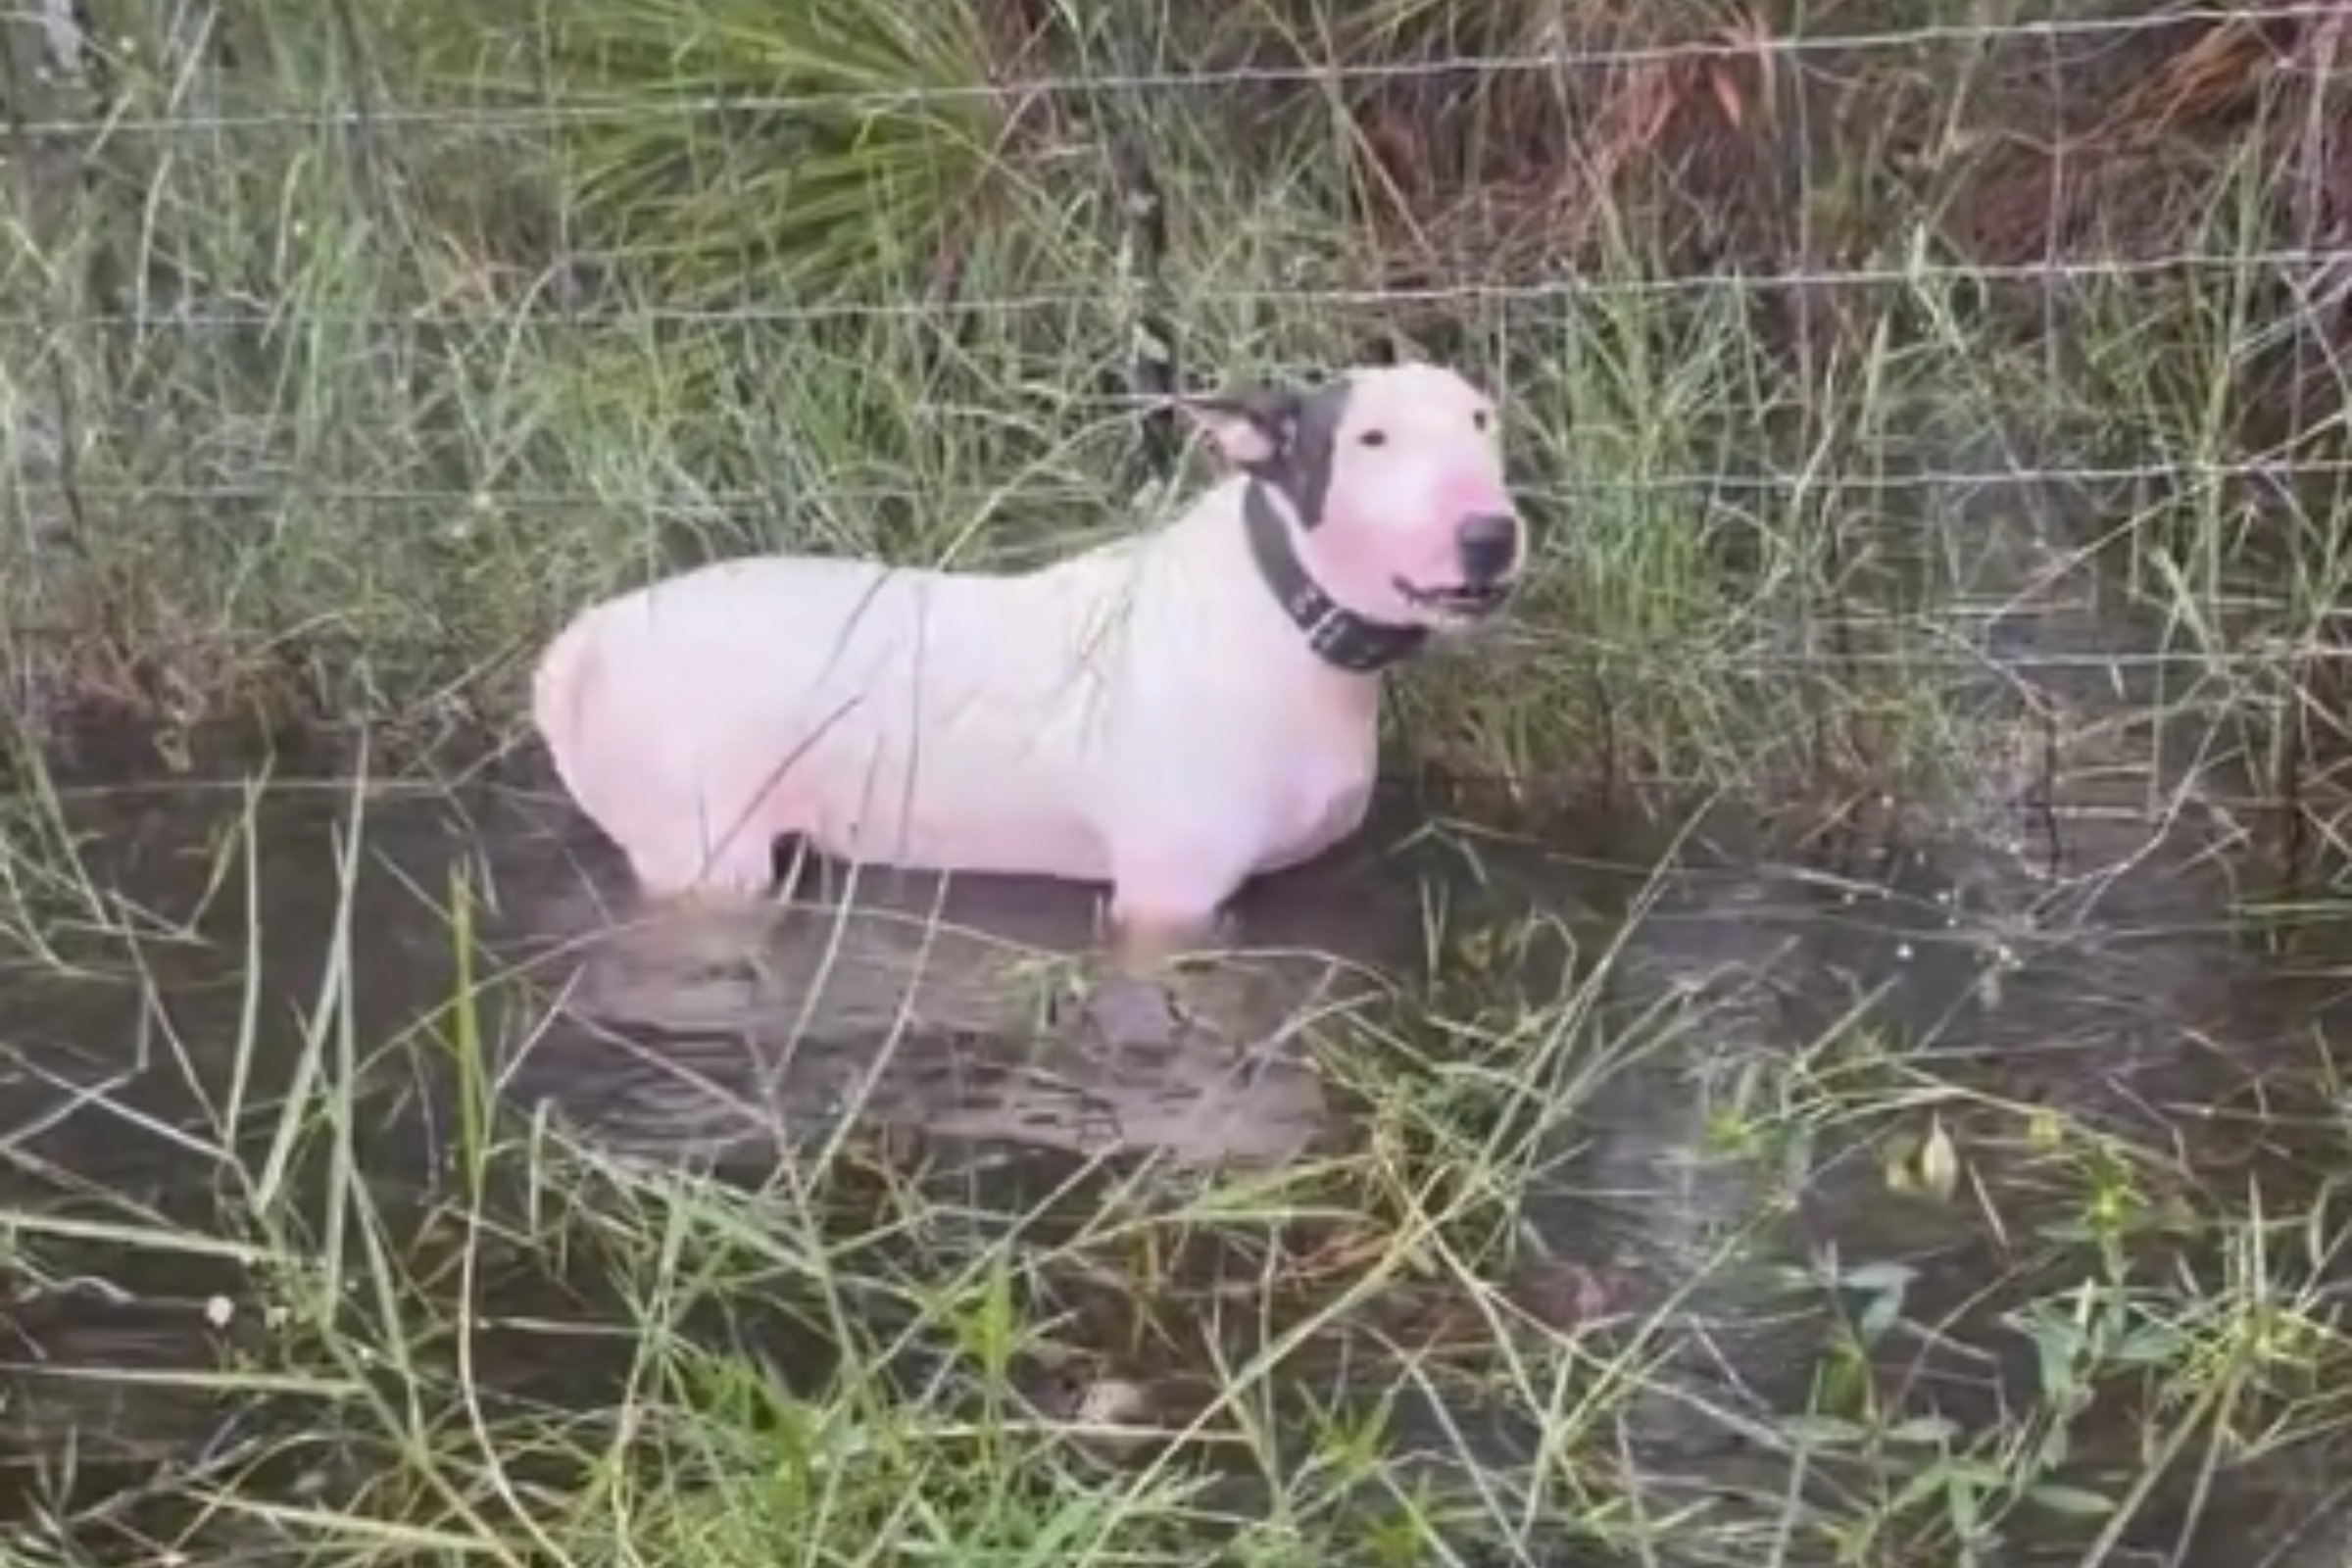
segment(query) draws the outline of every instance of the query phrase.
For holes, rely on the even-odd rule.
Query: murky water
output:
[[[1544,969],[1590,988],[1592,1034],[1625,1058],[1539,1091],[1585,1101],[1518,1215],[1532,1247],[1606,1285],[1587,1307],[1656,1324],[1660,1365],[1624,1423],[1621,1460],[1656,1511],[1700,1509],[1688,1553],[1819,1562],[1874,1474],[1870,1455],[1793,1452],[1788,1418],[1823,1402],[1832,1326],[1899,1281],[1903,1299],[1856,1365],[1879,1405],[1984,1435],[2051,1392],[2046,1314],[2098,1252],[2059,1234],[2090,1200],[2052,1155],[2049,1116],[2162,1154],[2118,1178],[2153,1210],[2190,1216],[2119,1245],[2119,1277],[2138,1288],[2256,1267],[2316,1307],[2336,1299],[2331,1188],[2348,1169],[2327,1048],[2348,1017],[2322,954],[2254,941],[2234,913],[2252,858],[2187,724],[2134,719],[2167,707],[2153,642],[2033,506],[2008,497],[1971,525],[1972,554],[1941,562],[1963,645],[1950,786],[1799,856],[1727,813],[1549,823],[1530,838],[1429,831],[1430,805],[1396,796],[1355,846],[1252,893],[1243,917],[1257,956],[1205,986],[1211,1030],[1182,1050],[1106,1061],[1060,1027],[1063,970],[1093,936],[1092,896],[1050,886],[874,878],[767,920],[641,923],[628,914],[615,859],[544,790],[478,782],[462,790],[68,785],[59,798],[83,872],[63,880],[30,806],[10,830],[0,985],[0,1202],[46,1218],[12,1269],[0,1399],[0,1500],[74,1521],[40,1527],[105,1552],[158,1477],[224,1463],[258,1420],[189,1380],[268,1327],[231,1236],[213,1258],[167,1257],[107,1240],[107,1225],[219,1226],[221,1146],[268,1169],[270,1109],[312,1038],[354,1041],[369,1188],[388,1212],[426,1214],[460,1143],[450,1042],[478,1040],[509,1113],[550,1115],[615,1155],[757,1180],[862,1129],[893,1128],[958,1155],[980,1230],[1104,1151],[1154,1151],[1176,1165],[1298,1162],[1362,1135],[1348,1097],[1307,1065],[1300,1017],[1385,1006],[1386,988],[1430,970],[1430,930],[1548,928],[1555,940],[1497,968],[1541,990]],[[2242,1562],[2251,1530],[2285,1563],[2322,1562],[2352,1525],[2328,1475],[2344,1453],[2314,1436],[2181,1459],[2114,1528],[2023,1511],[2003,1528],[2011,1561]],[[591,1405],[627,1364],[616,1301],[519,1256],[496,1280],[475,1371],[510,1399]],[[1540,1432],[1423,1391],[1393,1428],[1398,1458],[1440,1476],[1477,1466],[1490,1493],[1542,1470]],[[2149,1463],[2137,1419],[2159,1386],[2106,1369],[2055,1479],[2120,1495]],[[2213,1214],[2246,1214],[2253,1195],[2309,1232],[2252,1263],[2216,1237]],[[712,1324],[789,1375],[829,1352],[789,1323]],[[337,1485],[326,1458],[269,1479],[296,1495]],[[1741,1150],[1742,1129],[1796,1126],[1806,1137]]]

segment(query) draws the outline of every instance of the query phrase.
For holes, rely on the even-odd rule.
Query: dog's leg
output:
[[[638,886],[641,925],[638,938],[673,977],[690,974],[699,983],[764,984],[768,931],[780,911],[767,898],[775,880],[773,863],[763,841],[757,856],[723,847],[715,854],[699,832],[670,830],[630,842],[626,849]]]
[[[1255,856],[1253,842],[1234,829],[1250,814],[1228,808],[1229,790],[1202,788],[1200,780],[1162,771],[1117,780],[1119,811],[1103,826],[1111,871],[1107,920],[1107,964],[1089,1000],[1088,1016],[1105,1045],[1150,1050],[1175,1044],[1189,1020],[1180,1008],[1174,960],[1187,954],[1223,946],[1229,902],[1250,876]]]
[[[782,897],[795,898],[823,886],[819,873],[821,858],[804,834],[792,833],[776,838],[769,852],[773,888]]]
[[[725,901],[763,898],[776,884],[776,866],[771,843],[758,834],[742,833],[718,847],[708,844],[699,832],[662,832],[628,846],[631,867],[642,891],[663,901],[686,899]]]
[[[1113,906],[1107,967],[1089,996],[1088,1018],[1108,1046],[1151,1051],[1173,1044],[1184,1021],[1175,993],[1174,961],[1182,956],[1213,945],[1217,935],[1217,915],[1180,916],[1123,914]]]
[[[1220,946],[1226,923],[1225,901],[1209,891],[1223,880],[1186,878],[1184,884],[1127,879],[1114,888],[1109,909],[1107,964],[1088,1003],[1088,1014],[1097,1031],[1109,1046],[1149,1050],[1172,1045],[1184,1021],[1176,997],[1175,961],[1183,956]]]

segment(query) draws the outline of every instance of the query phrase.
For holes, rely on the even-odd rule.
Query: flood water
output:
[[[233,1463],[259,1428],[299,1428],[310,1386],[225,1401],[208,1385],[224,1361],[292,1378],[288,1356],[269,1350],[267,1293],[223,1219],[225,1154],[260,1169],[306,1034],[354,1042],[359,1157],[383,1211],[421,1216],[448,1188],[461,1133],[449,1041],[477,1037],[505,1115],[550,1118],[615,1159],[702,1168],[752,1185],[873,1127],[917,1136],[984,1231],[1102,1152],[1152,1152],[1170,1169],[1295,1164],[1363,1136],[1352,1101],[1305,1064],[1299,1015],[1389,1005],[1379,979],[1423,974],[1434,908],[1455,929],[1551,929],[1518,983],[1588,986],[1594,1061],[1542,1093],[1582,1097],[1518,1216],[1525,1243],[1595,1286],[1586,1310],[1657,1328],[1658,1366],[1622,1424],[1618,1461],[1648,1509],[1707,1520],[1663,1560],[1835,1560],[1835,1528],[1876,1481],[1867,1456],[1799,1452],[1790,1421],[1824,1405],[1823,1357],[1887,1279],[1907,1279],[1901,1313],[1869,1347],[1860,1383],[1881,1409],[1950,1423],[1955,1447],[2015,1427],[2047,1387],[2052,1303],[2082,1302],[2100,1249],[2069,1235],[2090,1203],[2036,1137],[2049,1114],[2108,1136],[2119,1188],[2159,1216],[2108,1254],[2149,1316],[2195,1343],[2187,1301],[2252,1270],[2331,1341],[2341,1293],[2332,1192],[2351,1168],[2328,1049],[2352,1017],[2339,996],[2344,945],[2324,929],[2260,936],[2242,913],[2263,888],[2223,770],[2152,711],[2192,712],[2139,621],[2023,507],[1945,571],[1960,582],[1951,709],[1965,718],[1940,786],[1802,843],[1724,809],[1598,808],[1505,835],[1428,831],[1436,806],[1395,791],[1357,844],[1252,892],[1242,913],[1252,948],[1337,954],[1363,971],[1269,956],[1210,985],[1211,1037],[1149,1059],[1101,1060],[1056,1028],[1054,962],[1090,940],[1092,897],[1047,886],[874,880],[847,921],[805,908],[767,924],[632,925],[615,858],[532,776],[361,791],[287,763],[273,785],[125,782],[120,758],[85,759],[57,788],[83,878],[45,875],[61,852],[30,800],[12,820],[0,1015],[0,1202],[17,1215],[0,1361],[0,1498],[22,1539],[67,1560],[144,1560],[156,1498],[192,1474],[312,1497],[351,1483],[328,1452],[249,1477]],[[2219,1438],[2152,1402],[2181,1383],[2104,1367],[2052,1480],[2122,1499],[2113,1521],[2022,1509],[2004,1524],[2002,1561],[2209,1563],[2336,1563],[2352,1531],[2326,1391],[2299,1388],[2290,1354]],[[485,1288],[472,1376],[516,1403],[594,1408],[628,1366],[621,1303],[547,1260],[516,1255]],[[1468,1411],[1424,1389],[1390,1427],[1396,1464],[1535,1499],[1543,1435],[1525,1411]],[[828,1351],[789,1324],[709,1323],[789,1379]],[[167,1226],[219,1236],[215,1256],[167,1255],[109,1237],[108,1226]],[[1898,1178],[1947,1137],[1960,1173],[1940,1200]],[[1740,1151],[1741,1129],[1801,1127],[1806,1141]],[[1559,1561],[1615,1561],[1563,1529]],[[2147,1432],[2198,1434],[2163,1466]],[[2248,1221],[2286,1221],[2251,1257]]]

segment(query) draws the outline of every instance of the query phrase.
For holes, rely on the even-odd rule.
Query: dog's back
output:
[[[1083,779],[1103,686],[1123,638],[1105,584],[1124,555],[1114,550],[1020,577],[889,569],[866,562],[769,556],[712,564],[586,611],[551,644],[535,679],[534,713],[564,785],[654,885],[761,880],[774,837],[800,833],[824,852],[930,869],[995,870],[1081,864],[1094,852]]]

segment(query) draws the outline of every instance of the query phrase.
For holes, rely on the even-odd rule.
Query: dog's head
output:
[[[1229,462],[1272,492],[1289,513],[1299,558],[1332,600],[1369,618],[1444,629],[1478,621],[1504,603],[1528,555],[1526,531],[1506,485],[1494,402],[1460,375],[1436,366],[1409,364],[1358,369],[1313,391],[1264,390],[1190,402],[1187,406]]]

